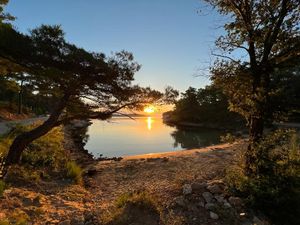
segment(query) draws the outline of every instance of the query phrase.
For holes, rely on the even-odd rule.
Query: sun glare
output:
[[[148,106],[144,108],[144,112],[148,113],[149,114],[153,113],[154,111],[155,113],[155,108],[152,106]]]

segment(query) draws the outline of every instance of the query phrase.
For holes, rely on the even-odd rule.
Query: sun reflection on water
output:
[[[147,120],[147,126],[148,130],[151,130],[152,128],[153,119],[150,117],[148,117]]]

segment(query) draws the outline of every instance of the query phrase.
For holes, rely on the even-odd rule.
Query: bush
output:
[[[232,134],[231,133],[227,133],[224,135],[220,136],[220,141],[223,143],[229,143],[231,144],[235,142],[237,138]]]
[[[300,224],[300,220],[298,215],[300,215],[300,148],[298,135],[295,131],[289,130],[278,130],[264,138],[260,143],[255,146],[253,153],[255,161],[252,165],[253,174],[250,176],[245,176],[243,172],[243,168],[239,166],[230,169],[227,174],[227,181],[231,191],[247,199],[250,204],[254,207],[262,210],[276,223],[283,225],[284,224]]]
[[[82,183],[82,170],[75,162],[71,161],[69,162],[67,162],[66,167],[67,173],[67,177],[73,180],[75,183],[80,184]]]
[[[58,172],[63,170],[65,166],[67,160],[66,153],[63,146],[63,141],[64,137],[62,127],[56,127],[50,131],[50,132],[31,143],[25,150],[22,154],[21,161],[21,168],[16,171],[9,170],[13,173],[18,173],[12,175],[21,176],[26,175],[27,178],[30,177],[25,174],[31,175],[35,173],[39,174],[43,174],[44,177],[47,177],[54,172]],[[0,155],[6,155],[15,137],[19,134],[30,130],[37,126],[37,124],[34,124],[25,126],[19,125],[14,125],[11,130],[11,131],[0,137]],[[20,173],[25,171],[28,173]],[[36,180],[37,176],[34,180]]]
[[[115,205],[115,211],[111,212],[112,213],[103,219],[106,225],[120,225],[135,224],[156,225],[160,224],[160,213],[158,209],[157,204],[153,197],[150,196],[147,192],[141,191],[130,193],[126,193],[122,195],[116,200]]]
[[[6,188],[6,185],[4,181],[0,180],[0,197],[2,197],[3,193]]]

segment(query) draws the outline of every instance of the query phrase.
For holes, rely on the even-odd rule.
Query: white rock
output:
[[[210,218],[215,220],[219,219],[219,216],[215,213],[214,212],[210,212]]]

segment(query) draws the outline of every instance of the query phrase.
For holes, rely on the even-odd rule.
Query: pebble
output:
[[[211,211],[210,212],[210,218],[215,220],[219,219],[219,216],[215,213]]]
[[[218,194],[222,193],[222,190],[219,185],[215,184],[211,185],[210,184],[207,188],[210,192],[214,194]]]
[[[206,192],[202,193],[202,195],[203,197],[207,203],[211,203],[213,199],[213,195],[209,192]]]
[[[205,203],[205,208],[209,210],[211,210],[215,209],[215,207],[216,205],[212,203],[207,203],[206,205]]]
[[[190,184],[187,184],[183,185],[183,193],[184,195],[188,195],[192,193],[192,188]]]
[[[235,205],[233,206],[237,206],[237,207],[242,205],[242,201],[241,198],[237,197],[235,197],[231,196],[228,200],[230,204]]]

